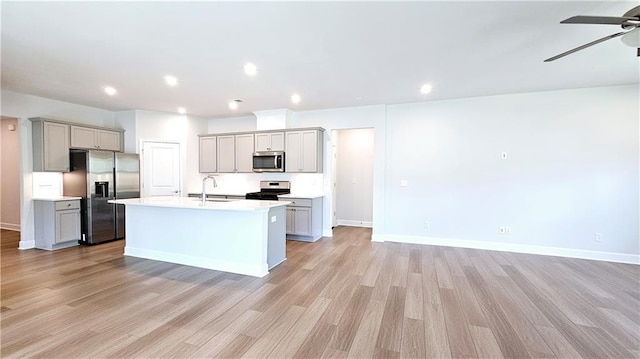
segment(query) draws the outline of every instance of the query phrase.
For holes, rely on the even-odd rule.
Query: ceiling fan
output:
[[[637,47],[638,55],[640,57],[640,5],[628,11],[620,17],[596,16],[577,16],[571,17],[560,22],[562,24],[592,24],[615,25],[620,25],[624,31],[609,35],[570,50],[545,60],[543,62],[550,62],[610,39],[623,36],[623,42],[630,46]]]

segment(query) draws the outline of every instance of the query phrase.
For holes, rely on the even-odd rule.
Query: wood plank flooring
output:
[[[263,279],[123,256],[123,241],[88,247],[75,247],[52,252],[37,250],[18,250],[19,232],[1,231],[1,353],[2,358],[26,357],[43,358],[209,358],[213,357],[282,358],[463,358],[527,358],[531,357],[640,358],[640,266],[543,256],[394,243],[371,243],[369,228],[336,227],[333,238],[324,238],[315,243],[287,242],[287,260]]]

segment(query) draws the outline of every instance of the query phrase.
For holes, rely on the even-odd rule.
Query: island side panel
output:
[[[270,208],[268,215],[268,254],[267,258],[268,268],[271,269],[286,260],[286,207],[284,206]]]
[[[175,263],[260,277],[268,274],[267,255],[267,247],[268,231],[265,222],[265,211],[232,211],[129,205],[126,207],[127,213],[125,247],[125,255]]]

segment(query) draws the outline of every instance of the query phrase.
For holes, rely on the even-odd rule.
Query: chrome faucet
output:
[[[209,175],[202,179],[202,198],[201,196],[202,201],[201,203],[204,207],[206,200],[206,189],[205,191],[206,185],[206,180],[210,178],[211,179],[213,180],[213,185],[215,189],[217,187],[217,183],[214,175]]]

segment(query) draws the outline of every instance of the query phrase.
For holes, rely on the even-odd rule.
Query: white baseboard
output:
[[[456,247],[479,249],[520,253],[555,256],[623,263],[640,265],[640,255],[577,249],[530,245],[499,243],[482,241],[478,241],[446,238],[428,237],[401,235],[372,235],[372,241],[377,242],[385,242],[385,241],[406,243]]]
[[[22,250],[26,249],[30,249],[35,248],[35,240],[22,240],[19,242],[19,246],[18,249]]]
[[[21,229],[19,224],[5,223],[0,223],[0,229],[2,229],[14,231],[20,231],[20,229]]]
[[[344,220],[337,219],[337,225],[348,226],[363,227],[370,228],[374,227],[372,222],[364,221]]]

